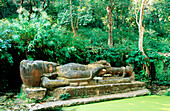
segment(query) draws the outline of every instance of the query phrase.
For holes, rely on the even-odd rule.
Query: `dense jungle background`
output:
[[[56,62],[61,65],[66,63],[73,62],[84,64],[91,63],[100,60],[106,60],[112,64],[110,65],[119,67],[128,65],[133,66],[136,76],[136,80],[143,81],[150,85],[154,84],[163,85],[170,85],[170,35],[169,31],[170,21],[170,4],[169,0],[146,0],[143,11],[143,20],[140,21],[141,14],[142,0],[0,0],[0,92],[6,92],[10,90],[15,90],[19,89],[22,83],[19,70],[20,61],[24,59],[35,60],[43,60]],[[138,20],[141,23],[144,30],[143,39],[143,51],[139,49],[139,40],[140,38]]]

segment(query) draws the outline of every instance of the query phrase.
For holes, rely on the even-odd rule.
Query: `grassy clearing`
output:
[[[74,106],[70,107],[66,107],[61,110],[66,111],[170,111],[170,96],[158,96],[152,95],[154,96],[145,96],[133,98],[123,99],[110,101],[97,103],[90,104],[84,105]]]

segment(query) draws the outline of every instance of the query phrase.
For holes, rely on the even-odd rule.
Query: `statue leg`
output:
[[[46,77],[42,77],[42,85],[47,88],[51,88],[56,87],[69,85],[69,83],[66,79],[54,80],[50,80],[50,79]]]

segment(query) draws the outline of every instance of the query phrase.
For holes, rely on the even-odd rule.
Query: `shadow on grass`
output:
[[[52,109],[47,109],[37,110],[40,111],[76,111],[77,108],[72,109],[68,109],[56,108],[50,108]]]
[[[37,111],[65,111],[61,109],[63,108],[51,108],[49,109],[42,109]]]

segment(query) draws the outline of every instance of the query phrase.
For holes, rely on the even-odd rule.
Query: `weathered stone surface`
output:
[[[93,78],[88,78],[92,76],[93,77],[99,74],[102,69],[106,68],[109,63],[108,63],[105,61],[101,62],[99,61],[97,62],[92,64],[86,65],[84,65],[76,63],[69,63],[62,66],[57,67],[57,72],[59,77],[64,77],[70,79],[83,78],[87,78],[91,79]]]
[[[76,83],[70,83],[70,86],[78,86],[80,84]]]
[[[26,88],[24,94],[25,94],[27,98],[38,100],[40,100],[44,98],[46,94],[47,89],[45,88],[37,87],[33,87],[35,88]]]
[[[133,80],[131,78],[127,78],[113,77],[95,77],[92,81],[91,80],[89,84],[92,85],[106,84],[110,84],[123,83],[129,83]]]
[[[170,93],[170,87],[169,89],[163,90],[158,91],[156,94],[157,95],[161,95],[159,96],[163,95],[167,95],[165,94]],[[164,89],[165,89],[165,88],[164,87]]]
[[[81,82],[80,81],[79,86],[86,86],[90,83],[86,82]]]
[[[150,89],[152,93],[152,94],[156,94],[157,93],[161,90],[165,90],[170,89],[170,86],[160,86],[156,84],[153,84],[151,89],[150,87]]]
[[[66,79],[62,79],[58,80],[57,79],[53,80],[51,80],[46,77],[42,77],[42,85],[47,88],[52,88],[60,86],[64,86],[69,85],[69,83]]]
[[[111,67],[106,69],[106,73],[109,74],[121,76],[120,75],[123,77],[125,77],[125,73],[129,78],[131,76],[133,72],[133,68],[129,66],[125,66],[127,67]]]
[[[70,63],[60,66],[56,63],[38,60],[34,61],[24,60],[20,62],[20,73],[23,83],[28,86],[33,87],[43,86],[47,88],[60,87],[60,86],[69,85],[69,83],[73,83],[77,82],[81,84],[78,85],[86,85],[79,82],[88,82],[89,84],[89,81],[93,80],[94,77],[105,76],[110,76],[122,75],[122,77],[125,77],[125,75],[131,76],[133,71],[133,68],[129,66],[123,67],[111,67],[111,65],[105,60],[98,61],[87,65],[84,65],[76,63]],[[103,84],[108,83],[106,84],[117,83],[112,80],[111,79],[109,80],[100,80],[99,83]],[[63,79],[60,78],[65,78]]]
[[[168,92],[165,90],[160,90],[160,91],[155,94],[157,95],[164,95]]]
[[[22,60],[20,63],[20,74],[23,84],[24,84],[31,87],[36,87],[40,86],[40,83],[41,77],[43,74],[44,73],[51,73],[56,71],[56,67],[59,65],[57,63],[44,61],[40,60],[32,61],[26,60]]]
[[[60,94],[62,94],[69,93],[71,96],[71,98],[75,98],[88,97],[98,95],[103,95],[112,94],[121,93],[129,91],[133,91],[143,89],[145,88],[145,83],[141,82],[134,82],[130,83],[125,83],[109,84],[97,85],[81,86],[74,87],[72,86],[60,87],[50,91],[48,91],[48,95],[51,96],[53,96],[59,99],[60,98]]]
[[[29,88],[27,85],[23,84],[22,83],[21,90],[23,92],[25,92],[25,89],[28,88]],[[30,88],[31,88],[32,87],[30,87]]]
[[[28,105],[28,107],[29,107],[31,111],[42,110],[54,109],[57,108],[66,106],[70,106],[84,104],[96,102],[108,100],[111,100],[125,98],[134,97],[143,95],[147,95],[149,94],[149,90],[147,89],[140,89],[142,90],[133,91],[124,93],[114,94],[107,95],[101,96],[99,96],[87,98],[73,99],[64,101],[48,102],[40,104],[38,103],[31,106],[32,105]]]

